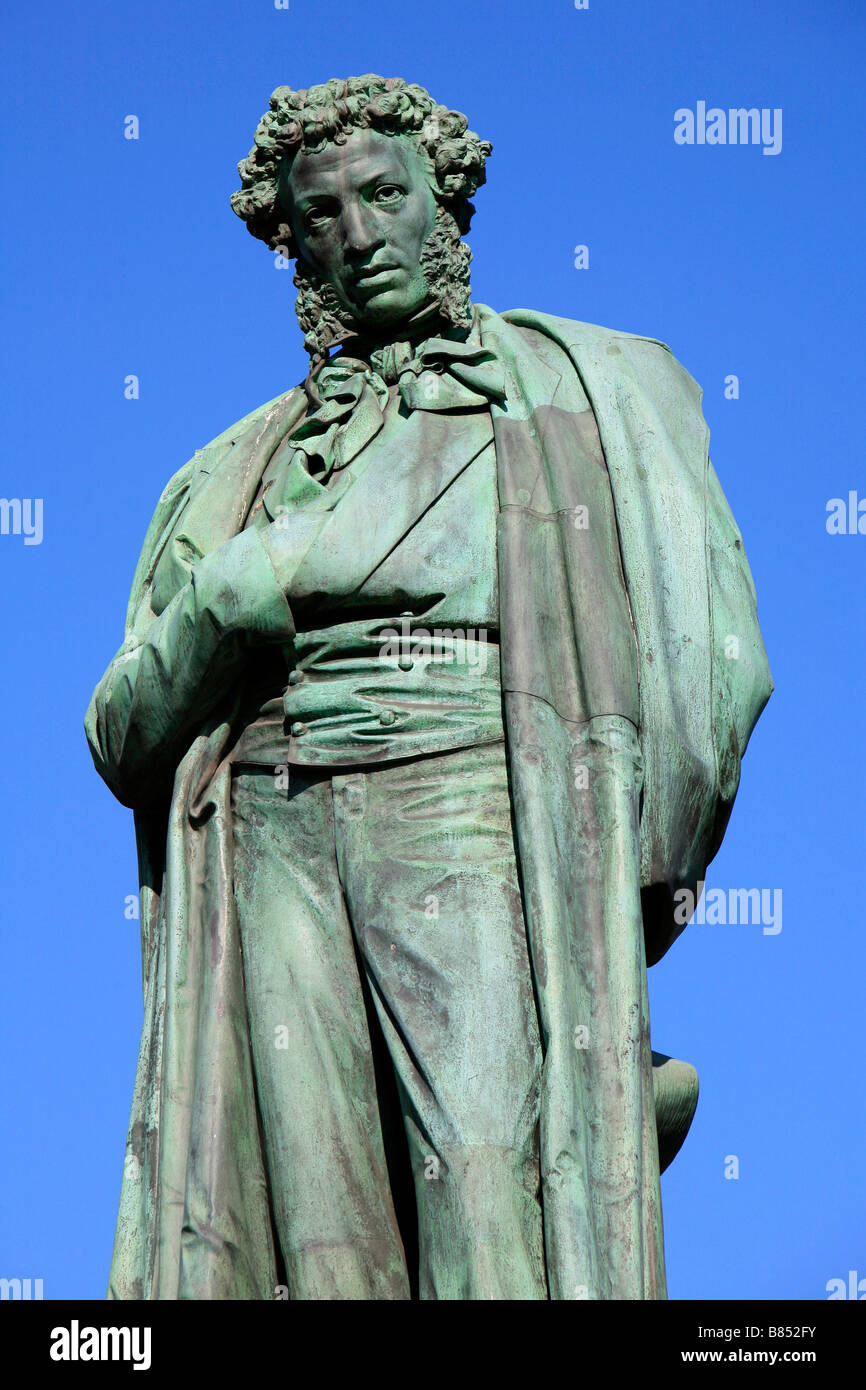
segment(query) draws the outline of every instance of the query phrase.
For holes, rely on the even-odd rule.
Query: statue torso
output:
[[[310,475],[302,456],[274,458],[247,524],[265,524],[269,517],[262,503],[277,487],[290,506],[340,511],[343,523],[355,529],[363,572],[372,571],[355,593],[300,616],[295,640],[283,653],[285,667],[264,672],[235,755],[236,761],[342,765],[441,752],[503,737],[499,672],[496,534],[498,503],[492,421],[486,404],[454,412],[407,409],[392,385],[379,430],[346,465],[322,481]],[[370,514],[371,496],[381,508],[402,508],[408,523],[404,537],[379,564]],[[424,512],[412,484],[446,451],[456,477]],[[395,489],[393,462],[402,464]],[[306,568],[316,567],[313,553]]]

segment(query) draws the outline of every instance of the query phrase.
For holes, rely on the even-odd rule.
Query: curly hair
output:
[[[336,78],[303,91],[279,86],[271,95],[269,109],[259,123],[249,156],[237,165],[243,187],[231,196],[231,208],[247,225],[249,232],[273,250],[297,259],[299,252],[277,189],[284,163],[302,148],[315,153],[329,143],[343,144],[354,129],[369,128],[385,134],[410,136],[419,152],[427,157],[434,197],[452,214],[459,234],[467,233],[474,210],[469,200],[485,181],[485,161],[493,147],[468,129],[467,117],[434,102],[425,88],[398,78],[385,79],[374,74],[342,80]]]

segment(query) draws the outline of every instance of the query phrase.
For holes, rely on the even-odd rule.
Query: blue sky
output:
[[[43,501],[42,543],[0,534],[3,790],[0,800],[3,1072],[0,1084],[0,1276],[43,1278],[46,1298],[104,1296],[141,1020],[139,928],[123,911],[138,886],[131,814],[113,800],[93,770],[81,723],[91,691],[120,642],[127,592],[144,531],[163,484],[200,445],[305,374],[290,277],[232,214],[227,201],[271,89],[372,71],[420,82],[495,146],[471,235],[474,298],[500,309],[524,306],[664,339],[703,387],[713,461],[747,544],[776,690],[751,742],[730,827],[707,887],[781,890],[782,930],[771,935],[759,924],[691,926],[650,976],[654,1047],[696,1064],[703,1089],[691,1136],[662,1185],[671,1298],[825,1298],[828,1279],[866,1273],[865,1128],[862,1098],[864,738],[864,535],[828,535],[827,501],[866,493],[862,437],[862,79],[866,19],[856,0],[764,0],[553,3],[438,0],[436,5],[259,0],[70,6],[51,1],[7,16],[9,50],[0,102],[6,162],[6,429],[0,495]],[[710,107],[782,110],[782,146],[675,144],[675,111]],[[124,139],[126,116],[139,117],[139,140]],[[588,246],[589,268],[575,269],[575,246]],[[128,375],[139,377],[139,399],[123,396]],[[725,399],[728,376],[739,378],[739,398]]]

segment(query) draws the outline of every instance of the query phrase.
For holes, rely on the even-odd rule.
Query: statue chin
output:
[[[427,299],[426,294],[421,301],[410,300],[407,304],[405,297],[395,290],[386,290],[370,298],[363,304],[346,304],[346,310],[354,322],[362,328],[381,328],[396,327],[402,322],[412,317],[415,312]]]
[[[384,291],[361,306],[347,306],[347,312],[358,330],[375,333],[387,332],[398,338],[404,329],[410,329],[414,324],[438,318],[441,312],[438,301],[428,285],[422,295],[408,298],[397,291]]]

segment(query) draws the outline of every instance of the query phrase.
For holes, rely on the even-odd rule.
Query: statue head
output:
[[[247,224],[249,231],[272,249],[296,260],[297,314],[310,355],[320,355],[352,333],[387,339],[414,317],[433,311],[457,329],[471,324],[469,280],[470,250],[462,240],[474,211],[470,198],[485,180],[484,163],[493,147],[469,130],[466,116],[436,104],[422,86],[371,75],[317,85],[306,91],[277,87],[257,130],[252,151],[238,166],[243,187],[231,199],[232,208]]]

